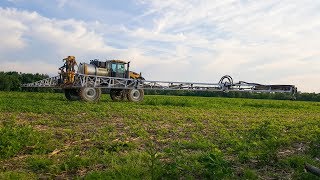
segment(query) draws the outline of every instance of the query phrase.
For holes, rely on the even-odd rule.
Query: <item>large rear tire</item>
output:
[[[120,101],[124,101],[126,97],[126,90],[120,89],[111,89],[110,92],[110,96],[112,100],[117,102]]]
[[[80,100],[79,91],[78,89],[64,89],[65,97],[70,101],[75,101]]]
[[[88,102],[96,102],[100,100],[101,94],[101,89],[99,88],[87,87],[83,87],[85,88],[81,88],[79,92],[79,97],[80,95],[81,100]]]
[[[127,99],[132,102],[141,102],[143,100],[144,96],[144,91],[141,89],[130,89],[129,91],[128,89],[127,95]]]

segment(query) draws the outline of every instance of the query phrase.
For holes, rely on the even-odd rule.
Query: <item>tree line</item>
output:
[[[0,91],[20,91],[24,90],[21,86],[21,85],[26,83],[30,83],[44,79],[50,77],[46,74],[42,74],[38,73],[33,74],[29,73],[20,73],[13,71],[9,71],[11,72],[0,72]],[[37,88],[33,88],[30,90],[35,91],[39,91],[39,89]],[[48,91],[50,90],[45,90]]]
[[[293,98],[291,94],[285,93],[262,93],[240,92],[222,92],[200,91],[176,91],[150,90],[146,90],[145,93],[147,95],[164,95],[187,96],[194,96],[213,97],[217,97],[240,98],[263,99],[268,99],[287,100]],[[49,88],[22,88],[21,85],[23,84],[30,83],[44,79],[50,77],[46,74],[42,74],[38,73],[33,74],[29,73],[24,73],[11,71],[9,72],[0,72],[0,91],[25,91],[48,92],[63,92],[58,90],[53,90]],[[306,101],[316,101],[320,102],[320,93],[306,93],[298,92],[295,96],[295,100]]]
[[[320,102],[320,93],[305,93],[299,92],[294,95],[287,93],[261,93],[243,92],[229,91],[231,92],[211,91],[181,91],[171,90],[173,91],[163,90],[146,90],[145,93],[147,95],[164,95],[185,96],[192,96],[213,97],[219,97],[236,98],[240,98],[261,99],[267,99],[284,100],[288,100],[309,101],[315,101]]]

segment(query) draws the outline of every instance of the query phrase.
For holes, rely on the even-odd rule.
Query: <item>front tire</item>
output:
[[[116,102],[123,101],[125,100],[126,96],[126,90],[118,89],[111,89],[110,92],[110,96],[112,100]]]
[[[129,91],[128,89],[127,98],[128,100],[132,102],[141,102],[143,100],[144,96],[144,91],[141,89],[130,89]]]
[[[88,102],[96,102],[100,100],[101,94],[101,89],[99,88],[87,87],[83,87],[85,88],[81,88],[79,92],[79,97],[80,95],[81,100]]]
[[[70,101],[75,101],[80,100],[80,98],[78,89],[64,89],[64,91],[66,99],[68,99]]]

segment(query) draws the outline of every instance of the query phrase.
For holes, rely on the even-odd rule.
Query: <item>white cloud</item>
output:
[[[292,0],[248,1],[226,0],[204,0],[200,1],[188,0],[145,0],[140,1],[145,9],[142,13],[132,17],[131,23],[137,22],[134,26],[121,22],[111,25],[101,21],[89,22],[72,19],[57,19],[45,17],[37,13],[12,9],[0,9],[0,23],[9,25],[0,27],[0,38],[4,39],[0,47],[0,59],[6,59],[14,53],[15,64],[6,63],[6,67],[13,66],[21,66],[22,72],[24,65],[23,58],[31,62],[41,59],[51,67],[55,65],[59,67],[62,57],[69,55],[76,55],[82,61],[87,61],[91,58],[111,58],[131,60],[133,69],[143,72],[147,79],[216,82],[223,74],[230,74],[236,79],[261,83],[272,83],[297,84],[300,90],[320,92],[320,85],[308,83],[304,84],[304,82],[314,81],[320,70],[320,50],[320,37],[318,33],[320,29],[320,2],[309,0],[304,1]],[[57,0],[59,7],[65,7],[66,0]],[[81,7],[81,12],[90,12],[86,7]],[[47,67],[48,73],[56,73],[53,69]],[[104,9],[100,8],[98,13],[103,13]],[[33,70],[25,68],[26,71]]]
[[[23,72],[36,73],[49,74],[53,76],[56,76],[58,72],[56,65],[50,64],[47,63],[40,60],[35,60],[37,61],[28,62],[10,61],[12,62],[8,61],[2,62],[1,66],[0,67],[0,71],[12,71]]]
[[[24,32],[28,29],[25,25],[18,20],[13,20],[15,19],[8,18],[8,13],[1,11],[0,12],[0,24],[1,22],[0,31],[0,37],[1,41],[0,46],[0,52],[7,51],[13,49],[19,49],[24,47],[25,43],[22,36]]]
[[[0,24],[6,24],[6,26],[0,26],[0,36],[2,40],[0,47],[0,51],[8,54],[7,57],[1,56],[3,60],[0,60],[3,64],[5,59],[14,52],[8,52],[8,48],[14,48],[18,54],[19,51],[26,51],[14,61],[21,61],[13,64],[7,62],[6,66],[1,66],[11,70],[16,69],[23,72],[23,66],[26,72],[33,69],[25,66],[24,61],[35,61],[32,59],[25,59],[24,54],[29,53],[36,54],[32,57],[34,58],[38,56],[45,57],[44,62],[55,64],[61,63],[60,59],[68,55],[76,55],[77,57],[92,58],[102,57],[121,58],[125,58],[129,59],[134,58],[138,58],[145,59],[137,48],[125,50],[117,49],[107,44],[108,39],[104,37],[93,29],[90,28],[90,25],[85,22],[71,19],[65,20],[50,19],[42,16],[35,12],[21,11],[14,9],[4,9],[0,8]],[[53,73],[52,69],[47,73]],[[48,55],[44,54],[49,51]],[[49,55],[55,55],[52,57]]]
[[[298,87],[298,91],[305,92],[315,92],[319,93],[319,87],[317,84],[320,78],[320,73],[316,72],[317,73],[307,74],[309,73],[303,74],[299,74],[278,79],[278,83],[276,84],[291,82],[297,86]]]
[[[149,30],[157,32],[158,36],[171,36],[183,33],[184,37],[184,41],[176,42],[176,46],[192,50],[188,52],[193,59],[190,63],[196,65],[201,61],[205,63],[200,67],[205,75],[209,77],[225,74],[230,74],[242,79],[250,81],[259,81],[263,83],[276,83],[281,78],[281,83],[292,84],[296,82],[292,77],[296,77],[301,79],[309,77],[320,70],[320,53],[319,49],[320,45],[320,37],[318,33],[320,29],[320,12],[319,14],[320,3],[311,0],[303,1],[293,0],[249,1],[237,1],[233,0],[219,1],[208,0],[196,1],[191,0],[179,1],[168,1],[155,0],[151,1],[142,1],[143,4],[148,5],[150,9],[146,14],[146,16],[154,15],[155,21],[154,28]],[[320,85],[310,86],[302,84],[302,79],[299,84],[299,88],[304,91],[313,91],[320,92]],[[207,80],[205,77],[197,74],[197,81],[202,79]],[[198,47],[205,50],[197,52]],[[204,55],[205,59],[196,57]]]

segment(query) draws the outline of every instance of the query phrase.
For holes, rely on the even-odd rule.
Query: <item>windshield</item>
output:
[[[114,72],[116,72],[116,68],[117,64],[112,63],[111,66],[111,70]]]
[[[125,73],[125,65],[123,64],[118,64],[118,71],[116,72],[121,73]]]
[[[111,67],[112,72],[123,73],[127,72],[126,71],[125,64],[117,63],[113,63],[112,62]]]

